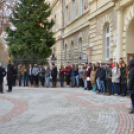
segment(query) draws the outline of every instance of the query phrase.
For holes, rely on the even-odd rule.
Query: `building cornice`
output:
[[[103,12],[109,9],[115,5],[114,2],[111,1],[107,3],[103,6],[99,8],[94,12],[89,14],[88,20],[90,20],[95,17],[102,13]]]

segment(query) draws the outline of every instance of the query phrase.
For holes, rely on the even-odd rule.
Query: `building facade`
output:
[[[52,48],[52,52],[55,56],[57,58],[56,62],[59,68],[60,64],[64,64],[69,61],[71,64],[75,63],[79,64],[88,60],[88,62],[95,62],[99,61],[99,62],[108,60],[108,59],[113,57],[114,61],[118,61],[121,56],[126,62],[133,58],[134,58],[134,4],[134,0],[48,0],[51,5],[52,13],[51,18],[55,19],[55,25],[53,28],[54,36],[56,39],[56,43]]]

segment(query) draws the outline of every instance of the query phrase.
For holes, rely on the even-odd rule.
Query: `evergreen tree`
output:
[[[55,38],[53,38],[53,34],[52,30],[51,30],[54,24],[54,20],[52,19],[50,20],[49,18],[51,14],[51,12],[50,5],[45,2],[45,0],[18,0],[20,1],[16,3],[14,9],[13,7],[12,13],[9,18],[9,22],[15,27],[8,26],[6,27],[6,31],[8,35],[7,39],[6,37],[7,44],[9,47],[9,55],[15,58],[22,58],[26,59],[30,57],[31,59],[31,57],[34,59],[45,59],[49,56],[51,55],[51,48],[54,44],[55,42]]]

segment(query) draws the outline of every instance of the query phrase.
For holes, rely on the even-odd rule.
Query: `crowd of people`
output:
[[[48,64],[45,68],[39,64],[34,64],[34,67],[30,63],[29,66],[23,65],[19,65],[17,68],[11,64],[11,61],[8,61],[7,72],[7,76],[8,92],[12,92],[12,85],[16,87],[16,81],[18,81],[18,86],[22,86],[22,82],[23,82],[23,86],[38,87],[40,82],[42,87],[46,86],[48,89],[50,86],[50,82],[52,78],[52,87],[56,89],[57,83],[57,78],[59,78],[60,84],[61,87],[65,87],[65,82],[64,82],[66,79],[66,88],[76,88],[83,87],[84,90],[91,90],[96,93],[99,94],[108,96],[112,95],[117,96],[119,95],[124,96],[128,95],[131,96],[132,108],[130,112],[130,113],[134,113],[134,64],[134,60],[130,60],[127,66],[122,58],[120,58],[119,63],[115,62],[114,64],[112,58],[107,62],[100,63],[98,62],[94,64],[90,63],[85,63],[80,66],[76,65],[71,65],[70,66],[69,61],[66,66],[61,65],[60,69],[58,70],[55,64],[53,62],[51,70]],[[0,69],[0,89],[1,94],[3,92],[2,87],[3,78],[6,74],[6,72],[1,66]]]

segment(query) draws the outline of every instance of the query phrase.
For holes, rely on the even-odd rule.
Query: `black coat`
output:
[[[121,68],[121,75],[120,80],[121,78],[121,84],[126,84],[127,80],[126,75],[126,69],[124,68],[125,69]]]
[[[9,81],[13,81],[14,77],[13,78],[14,74],[14,66],[12,64],[8,64],[7,69],[7,80]]]
[[[53,70],[51,72],[51,76],[53,77],[57,77],[57,67],[53,68]]]
[[[100,80],[105,81],[106,79],[106,70],[103,68],[101,68],[100,75],[99,76]]]
[[[134,94],[134,67],[132,67],[128,73],[128,79],[127,77],[128,80],[127,85],[127,89],[129,94]]]
[[[0,67],[0,83],[3,82],[3,77],[5,77],[6,76],[6,72],[4,68]]]

